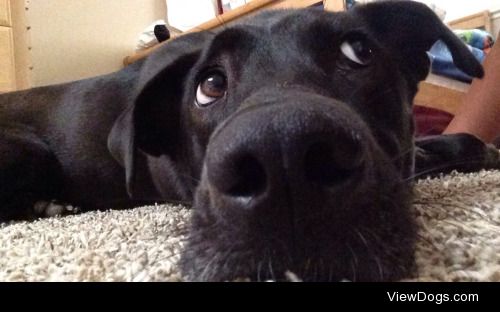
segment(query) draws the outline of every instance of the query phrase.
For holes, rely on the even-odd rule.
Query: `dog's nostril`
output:
[[[352,177],[361,164],[361,152],[359,147],[353,142],[346,144],[339,144],[334,146],[334,143],[326,142],[322,142],[311,145],[305,156],[304,163],[305,176],[309,181],[322,186],[332,187],[338,185]]]
[[[257,196],[265,190],[266,186],[266,174],[264,168],[256,158],[250,155],[245,155],[238,159],[235,164],[233,180],[226,194],[236,197],[244,197]]]

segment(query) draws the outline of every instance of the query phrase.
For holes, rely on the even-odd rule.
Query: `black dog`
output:
[[[0,97],[0,219],[5,220],[33,215],[35,202],[54,199],[80,206],[83,210],[128,207],[155,200],[177,200],[195,203],[192,230],[181,263],[185,275],[192,280],[220,281],[241,277],[281,279],[288,269],[306,280],[395,280],[409,275],[413,267],[415,228],[411,210],[411,180],[419,174],[456,169],[473,170],[498,166],[498,152],[470,135],[440,136],[417,143],[418,151],[414,150],[412,106],[418,83],[428,74],[429,62],[426,52],[436,40],[441,39],[448,45],[459,68],[473,76],[482,77],[482,68],[462,43],[421,3],[394,1],[359,6],[347,13],[327,13],[316,9],[268,12],[218,31],[189,34],[171,42],[145,60],[114,74],[98,78],[4,95]],[[35,213],[47,214],[39,206]]]

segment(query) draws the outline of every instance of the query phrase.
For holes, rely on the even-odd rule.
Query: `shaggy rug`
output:
[[[185,207],[170,205],[158,205],[122,211],[94,212],[61,218],[45,219],[29,223],[22,222],[0,226],[0,281],[182,281],[176,265],[186,232],[190,211]],[[415,211],[420,229],[417,253],[418,275],[411,281],[500,281],[500,171],[485,171],[474,174],[453,174],[439,178],[420,181],[416,186]]]

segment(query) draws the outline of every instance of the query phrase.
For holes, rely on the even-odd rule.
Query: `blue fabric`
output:
[[[428,54],[430,58],[431,64],[431,72],[437,75],[447,76],[447,77],[465,82],[472,82],[472,77],[466,74],[459,69],[454,65],[452,56],[446,45],[441,41],[437,41],[432,47]],[[471,51],[478,61],[482,63],[485,57],[485,52],[479,49],[469,46]]]
[[[354,0],[347,0],[346,3],[347,9],[349,9],[353,7],[356,3],[356,1]]]
[[[454,33],[463,41],[467,44],[478,49],[483,50],[488,49],[492,47],[494,43],[494,39],[491,34],[483,30],[477,29],[473,29],[469,30],[455,30]]]

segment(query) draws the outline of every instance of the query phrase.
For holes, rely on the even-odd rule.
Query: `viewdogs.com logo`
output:
[[[387,292],[387,295],[390,302],[428,302],[432,303],[441,304],[445,302],[476,302],[480,300],[478,294],[456,294],[452,295],[448,294],[429,294],[424,292],[410,293]]]

